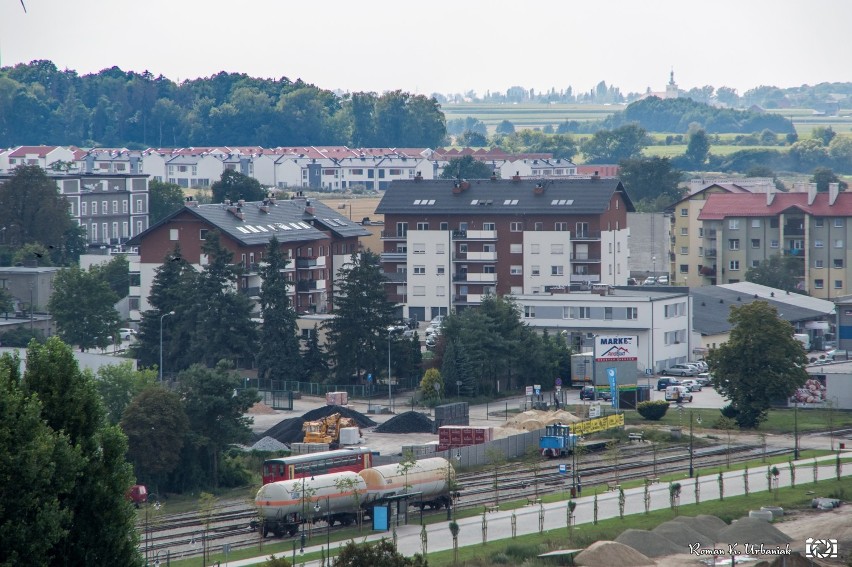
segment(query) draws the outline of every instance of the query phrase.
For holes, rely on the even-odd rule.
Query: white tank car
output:
[[[264,485],[258,492],[255,499],[263,524],[264,535],[271,531],[280,537],[285,532],[294,533],[298,528],[303,511],[307,520],[322,518],[329,520],[332,524],[336,521],[347,524],[351,523],[360,504],[365,503],[367,491],[366,482],[355,472],[339,472],[307,478],[274,482]],[[315,506],[319,506],[319,512],[315,511]],[[304,498],[302,493],[304,485]]]
[[[362,470],[358,473],[366,483],[369,501],[372,502],[380,499],[405,493],[408,486],[407,493],[422,493],[412,504],[420,502],[439,508],[443,505],[449,505],[450,500],[448,479],[455,479],[455,472],[451,464],[444,458],[429,458],[416,461],[414,465],[405,472],[400,464],[385,465]]]

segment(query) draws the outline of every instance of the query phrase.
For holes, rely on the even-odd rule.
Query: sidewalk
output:
[[[483,535],[490,541],[512,538],[512,515],[516,520],[516,532],[517,536],[537,533],[541,521],[544,531],[562,529],[567,531],[567,501],[529,506],[513,511],[495,512],[459,520],[458,547],[483,544]],[[695,504],[695,483],[698,481],[700,501],[719,499],[718,475],[708,475],[681,481],[680,505]],[[397,528],[397,549],[405,556],[422,553],[420,524],[411,524]],[[427,551],[431,553],[453,549],[447,521],[427,526]],[[575,526],[592,523],[594,515],[594,497],[587,487],[585,495],[576,499]],[[618,517],[618,492],[598,492],[598,520]],[[668,484],[654,484],[649,487],[649,510],[659,510],[670,507]],[[744,471],[723,472],[725,496],[744,495]],[[645,508],[643,486],[625,490],[625,510],[632,514],[641,513]],[[767,467],[749,469],[749,493],[768,490]],[[813,482],[813,458],[795,461],[796,485]],[[818,480],[836,478],[835,456],[829,455],[818,459]],[[267,555],[238,561],[229,561],[229,566],[239,567],[261,563],[270,557]],[[790,486],[790,470],[788,465],[779,465],[780,474],[778,480],[780,488]],[[358,540],[374,541],[392,537],[391,531],[366,535]],[[842,466],[841,476],[852,475],[852,464]],[[324,545],[306,547],[305,553],[320,552]],[[307,567],[320,567],[322,561],[316,560],[303,563]],[[341,541],[330,544],[335,550],[347,542]],[[298,565],[304,565],[299,560],[300,555],[297,550],[296,559]],[[291,559],[291,554],[277,554]]]

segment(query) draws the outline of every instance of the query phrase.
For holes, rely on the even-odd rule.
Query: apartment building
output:
[[[292,260],[286,270],[295,285],[289,289],[291,303],[298,313],[327,313],[333,305],[333,282],[336,274],[359,249],[359,237],[369,235],[367,231],[334,210],[318,202],[298,196],[288,200],[267,199],[260,202],[243,202],[203,205],[189,199],[186,206],[135,237],[129,244],[139,247],[139,265],[131,264],[130,312],[132,320],[140,320],[142,312],[150,309],[148,299],[156,270],[179,244],[183,258],[200,270],[208,262],[201,249],[211,230],[220,232],[220,244],[234,254],[234,262],[243,269],[238,288],[254,300],[258,300],[261,284],[260,269],[270,241],[273,235],[277,238],[286,257]]]
[[[503,180],[494,179],[465,181],[415,179],[394,182],[385,193],[376,211],[384,216],[382,264],[388,280],[388,296],[403,306],[403,314],[421,320],[478,305],[486,294],[515,295],[547,293],[552,290],[570,288],[571,283],[625,285],[628,277],[629,235],[626,219],[634,207],[618,179],[588,178],[534,180],[517,177]]]
[[[852,193],[840,192],[838,183],[830,184],[828,192],[818,194],[815,184],[810,184],[805,191],[782,193],[771,191],[765,194],[711,194],[697,217],[701,223],[700,272],[707,284],[740,282],[744,280],[746,271],[773,256],[781,255],[795,258],[801,265],[800,290],[822,299],[830,299],[850,294],[850,256],[847,245],[852,235]]]

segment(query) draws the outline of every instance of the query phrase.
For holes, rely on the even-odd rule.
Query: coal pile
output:
[[[283,420],[265,432],[262,437],[270,437],[282,443],[288,444],[302,442],[304,437],[303,426],[305,420],[300,417],[291,418]]]
[[[432,433],[433,429],[433,421],[423,414],[415,411],[408,411],[392,418],[375,428],[373,432],[380,433]]]
[[[337,412],[340,416],[354,419],[358,426],[362,428],[374,427],[377,423],[365,415],[361,413],[342,406],[331,405],[325,406],[309,411],[302,416],[303,421],[313,421],[322,419]]]

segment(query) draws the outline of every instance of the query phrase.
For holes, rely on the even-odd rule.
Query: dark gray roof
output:
[[[455,193],[456,180],[412,180],[392,181],[376,210],[377,214],[451,214],[460,212],[516,215],[520,213],[529,214],[579,215],[600,214],[606,210],[613,193],[622,192],[628,213],[635,209],[618,178],[563,178],[565,179],[478,180],[462,181],[469,184],[468,188]],[[535,190],[539,184],[543,190],[539,195]]]
[[[703,286],[689,290],[693,300],[693,329],[703,335],[710,335],[726,333],[732,329],[732,325],[728,320],[731,306],[740,306],[756,301],[766,301],[778,311],[780,318],[792,323],[811,320],[822,320],[827,316],[823,312],[771,299],[761,298],[716,286]]]
[[[200,217],[225,234],[244,245],[249,246],[267,244],[274,234],[280,242],[290,242],[307,241],[326,238],[324,231],[328,230],[340,237],[354,237],[367,236],[371,233],[317,200],[294,199],[274,201],[263,209],[264,202],[245,202],[241,205],[211,204],[184,207],[132,239],[130,244],[137,244],[147,233],[168,222],[176,215],[182,212],[189,212]],[[305,211],[309,204],[314,214]]]

